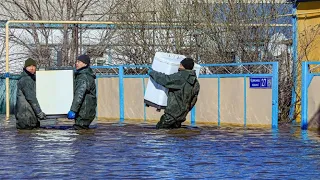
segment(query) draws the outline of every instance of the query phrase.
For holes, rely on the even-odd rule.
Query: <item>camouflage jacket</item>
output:
[[[16,127],[19,129],[30,129],[39,126],[39,122],[37,117],[36,115],[40,113],[42,111],[39,105],[38,101],[36,97],[36,88],[35,75],[30,74],[28,73],[24,70],[21,74],[21,76],[17,83],[17,92],[15,110],[16,123]]]
[[[193,107],[196,104],[198,95],[200,90],[200,85],[197,79],[196,74],[194,70],[179,70],[178,72],[170,75],[167,75],[163,73],[152,71],[149,74],[154,81],[168,89],[168,95],[167,106],[164,112],[174,117],[178,121],[182,122],[186,120],[186,117],[188,113]]]
[[[71,108],[71,110],[75,112],[77,116],[81,118],[82,119],[87,119],[91,120],[95,118],[96,112],[97,101],[96,94],[96,86],[95,81],[96,77],[90,67],[79,70],[75,73],[74,92],[74,96]]]

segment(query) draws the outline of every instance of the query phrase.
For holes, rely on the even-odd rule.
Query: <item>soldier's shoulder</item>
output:
[[[29,76],[22,76],[18,81],[18,82],[23,83],[32,83],[33,81],[31,77]]]

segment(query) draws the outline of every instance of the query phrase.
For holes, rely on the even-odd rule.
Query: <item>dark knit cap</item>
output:
[[[193,59],[189,58],[186,58],[184,59],[180,62],[181,64],[185,69],[192,70],[194,66],[194,62]]]
[[[90,65],[90,57],[87,55],[82,55],[78,56],[77,60],[78,60],[88,65]]]
[[[31,58],[28,58],[25,62],[24,68],[25,67],[27,67],[32,65],[36,66],[36,61]]]

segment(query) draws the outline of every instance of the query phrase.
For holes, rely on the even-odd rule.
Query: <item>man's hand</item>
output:
[[[70,110],[67,115],[68,119],[75,119],[75,112],[74,112]]]
[[[45,120],[46,118],[46,114],[43,112],[41,112],[37,114],[37,117],[41,120]]]

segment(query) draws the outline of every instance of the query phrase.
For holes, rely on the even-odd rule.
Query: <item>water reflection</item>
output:
[[[222,127],[186,127],[174,130],[156,130],[152,124],[137,125],[122,123],[107,124],[99,123],[96,129],[85,131],[50,129],[41,129],[29,131],[17,131],[14,127],[14,123],[9,122],[5,123],[0,123],[0,157],[2,161],[0,168],[0,179],[22,179],[26,178],[47,179],[141,179],[145,178],[156,179],[279,179],[287,178],[317,179],[319,175],[318,171],[320,167],[320,140],[318,132],[302,131],[298,128],[286,127],[276,130],[256,128]]]

